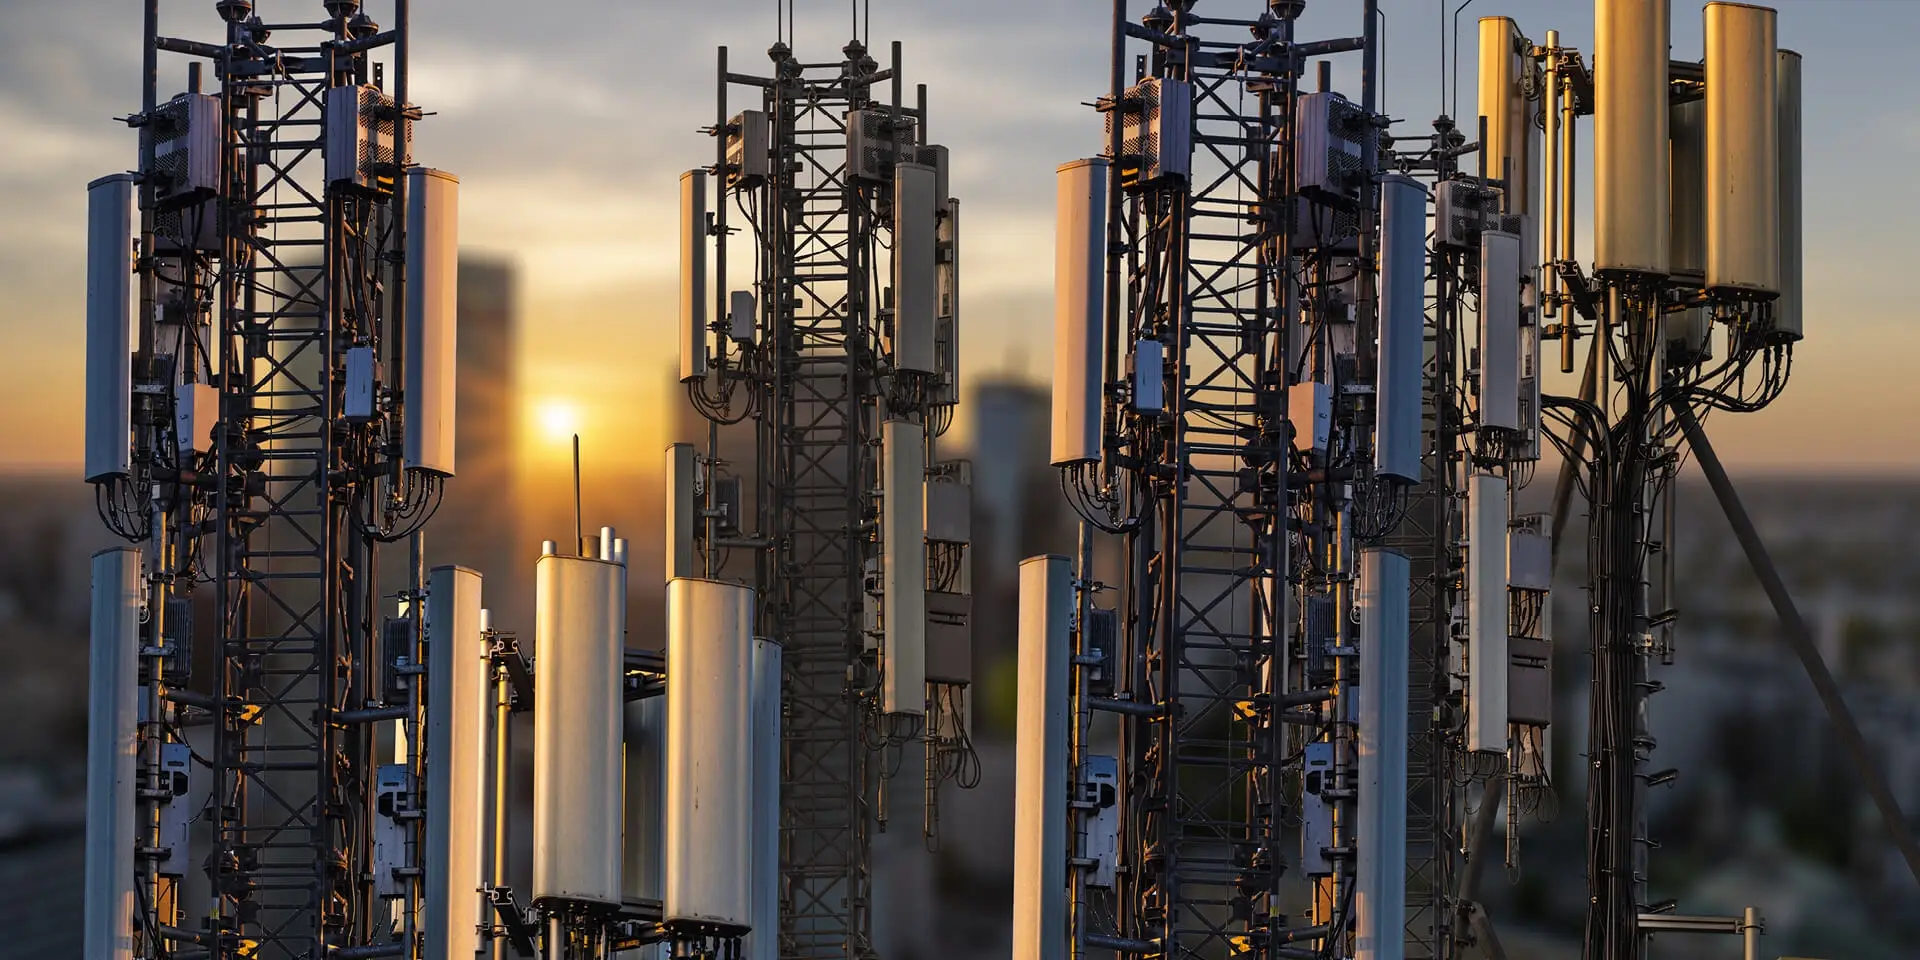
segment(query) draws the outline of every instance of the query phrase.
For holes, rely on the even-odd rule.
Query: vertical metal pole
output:
[[[902,41],[894,40],[890,46],[891,60],[890,79],[890,118],[892,131],[898,131],[902,113],[903,88],[902,69]],[[902,159],[898,150],[898,133],[890,133],[888,140],[891,156],[894,161],[898,162]]]
[[[725,331],[728,316],[729,298],[727,266],[728,206],[726,199],[729,188],[726,175],[727,157],[727,141],[726,128],[731,118],[728,111],[729,49],[722,45],[717,52],[718,67],[715,96],[715,157],[711,231],[714,238],[713,265],[713,309],[709,317],[709,325],[718,330]],[[724,356],[728,339],[723,331],[715,340]],[[713,495],[711,484],[707,484],[707,498],[710,503]],[[710,524],[707,529],[710,545],[712,530]]]
[[[444,744],[436,745],[425,743],[427,703],[422,695],[427,679],[422,675],[407,686],[410,710],[408,715],[407,756],[416,808],[422,807],[421,796],[428,768],[427,748],[444,748]],[[429,654],[426,629],[426,562],[423,532],[416,531],[408,539],[412,621],[410,627],[413,637],[413,664],[426,665]],[[405,889],[402,926],[407,957],[418,957],[420,941],[416,934],[420,922],[422,870],[430,867],[419,856],[425,844],[425,826],[416,820],[409,825],[408,865],[416,870]]]
[[[716,162],[714,179],[715,237],[714,245],[715,325],[723,325],[728,319],[729,299],[727,287],[726,196],[728,189],[726,170],[727,137],[724,131],[730,120],[728,111],[729,73],[729,54],[727,46],[718,48],[715,97],[716,123]],[[704,533],[707,546],[702,568],[709,579],[718,575],[719,552],[715,546],[717,525],[711,509],[715,498],[716,465],[718,461],[718,423],[710,421],[707,447],[708,466],[702,496],[696,498],[697,522]],[[724,358],[728,340],[724,335],[716,339]],[[728,373],[722,364],[721,375]]]
[[[511,700],[504,662],[496,658],[490,673],[494,696],[494,712],[490,811],[491,841],[489,875],[495,889],[508,886],[507,869],[509,847],[511,743]],[[507,960],[507,945],[504,937],[495,936],[490,939],[490,960]]]
[[[401,410],[415,399],[405,396],[406,317],[405,313],[407,277],[411,267],[405,260],[408,220],[407,169],[411,164],[411,120],[406,116],[409,109],[410,0],[395,0],[394,101],[400,113],[396,123],[395,153],[400,170],[394,178],[390,206],[396,247],[390,253],[398,256],[398,268],[390,271],[391,304],[400,305],[387,324],[388,383],[398,388]],[[391,478],[397,482],[401,476],[405,417],[398,410],[394,417],[395,429],[388,453],[393,462]],[[410,586],[417,593],[423,584],[416,579]]]
[[[1077,551],[1073,569],[1074,605],[1069,663],[1088,653],[1087,632],[1094,580],[1092,526],[1083,520],[1078,526]],[[1091,717],[1087,702],[1084,668],[1076,665],[1067,669],[1069,712],[1066,774],[1070,790],[1080,782],[1082,766],[1085,761],[1085,740]],[[1085,869],[1069,867],[1068,878],[1066,929],[1068,938],[1066,953],[1067,960],[1079,960],[1085,934]],[[1068,838],[1077,837],[1080,814],[1072,809],[1065,811],[1069,822]],[[1101,666],[1111,676],[1114,665],[1110,662]],[[1070,838],[1066,855],[1074,856]]]
[[[1561,201],[1557,219],[1560,226],[1559,259],[1571,261],[1576,259],[1576,219],[1577,185],[1575,178],[1577,170],[1577,101],[1573,94],[1570,78],[1561,76],[1560,117],[1559,131],[1561,138],[1559,150]]]
[[[1362,167],[1368,179],[1360,194],[1358,256],[1361,264],[1375,264],[1379,244],[1376,212],[1379,206],[1378,185],[1379,168],[1377,136],[1362,137]],[[1379,331],[1377,300],[1378,278],[1373,270],[1361,270],[1357,315],[1358,364],[1364,375],[1373,375],[1378,361],[1376,345]],[[1377,40],[1378,0],[1363,0],[1361,95],[1362,113],[1372,123],[1380,99]],[[1279,250],[1279,262],[1283,271],[1287,255],[1286,247]],[[1285,456],[1277,458],[1284,464]],[[1286,327],[1283,313],[1282,328]]]
[[[1115,344],[1120,342],[1126,307],[1122,294],[1124,240],[1121,147],[1124,132],[1121,111],[1125,80],[1125,29],[1127,0],[1113,0],[1111,14],[1111,44],[1109,66],[1109,118],[1106,149],[1108,159],[1106,265],[1104,315],[1106,353],[1099,366],[1103,380],[1101,409],[1093,415],[1099,418],[1102,453],[1098,468],[1101,483],[1110,488],[1117,482],[1110,458],[1105,456],[1106,438],[1118,429],[1111,420],[1112,406],[1104,401],[1105,385],[1118,377]],[[1121,579],[1129,589],[1122,595],[1121,628],[1110,673],[1115,695],[1124,699],[1133,696],[1132,630],[1126,628],[1125,605],[1140,593],[1141,580],[1131,566],[1136,552],[1123,552]],[[1116,725],[1116,751],[1123,764],[1130,764],[1134,748],[1134,722],[1123,716]],[[1075,900],[1070,960],[1080,960],[1085,921],[1084,904]],[[1115,929],[1124,935],[1130,933],[1134,915],[1124,895],[1115,898]],[[1116,804],[1121,811],[1130,810],[1131,778],[1120,777],[1116,791]],[[1130,818],[1123,817],[1118,840],[1119,849],[1125,852],[1136,839]],[[1076,891],[1084,895],[1081,872],[1076,870]],[[1116,892],[1130,890],[1130,883],[1116,882]],[[1127,536],[1125,544],[1137,551],[1134,536]],[[1076,687],[1083,698],[1085,689]]]
[[[1109,181],[1107,193],[1107,244],[1106,323],[1104,377],[1108,384],[1119,378],[1116,345],[1122,342],[1124,317],[1126,305],[1122,297],[1122,280],[1124,241],[1122,167],[1121,163],[1123,130],[1122,103],[1125,91],[1126,0],[1113,0],[1109,114],[1107,153],[1109,160]],[[1116,428],[1107,416],[1112,406],[1105,402],[1102,390],[1102,440]],[[1102,462],[1111,477],[1111,467],[1103,456]]]
[[[577,433],[572,436],[573,515],[575,532],[574,543],[576,555],[581,556],[587,555],[583,526],[582,510],[580,437]]]

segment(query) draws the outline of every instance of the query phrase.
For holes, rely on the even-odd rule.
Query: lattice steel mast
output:
[[[386,545],[408,541],[408,599],[423,599],[419,535],[452,471],[453,178],[411,166],[406,151],[417,109],[407,104],[408,3],[398,0],[394,29],[383,31],[355,0],[329,0],[304,19],[289,4],[213,3],[226,28],[217,44],[158,36],[157,4],[147,3],[144,110],[128,120],[142,132],[140,174],[95,183],[89,279],[89,479],[97,484],[108,525],[147,548],[141,649],[145,657],[140,864],[129,956],[302,958],[417,955],[421,944],[423,701],[409,665],[424,663],[418,616],[399,630],[386,630],[376,564]],[[187,851],[185,785],[203,776],[187,759],[210,768],[211,850]],[[191,56],[190,92],[159,102],[157,52]],[[212,889],[207,904],[185,902],[183,875],[205,868]],[[382,765],[395,737],[375,736],[380,720],[404,725],[398,763]],[[134,258],[115,265],[111,250],[136,215]],[[214,643],[210,675],[190,657],[196,636]],[[90,900],[119,881],[90,861]],[[196,630],[191,612],[208,591],[213,623]],[[138,184],[138,204],[120,207],[114,181]],[[112,339],[115,324],[138,330],[130,355]],[[200,92],[201,66],[211,63],[218,92]],[[136,288],[135,311],[113,291]],[[186,727],[211,722],[210,740]],[[376,852],[376,835],[399,838]]]
[[[672,534],[669,576],[750,579],[759,589],[761,630],[783,644],[784,677],[780,957],[872,957],[872,834],[886,827],[890,793],[925,801],[925,831],[933,832],[939,783],[952,778],[969,747],[963,730],[967,604],[964,463],[939,461],[934,442],[950,425],[957,396],[957,203],[948,194],[946,150],[925,144],[925,88],[914,105],[903,104],[900,45],[884,70],[856,37],[832,63],[802,63],[783,39],[770,49],[770,77],[730,73],[725,47],[720,53],[715,165],[683,176],[682,378],[692,403],[712,423],[704,454],[686,446],[669,453],[673,501],[686,518]],[[924,743],[925,782],[898,782],[899,752]],[[733,85],[757,88],[758,103],[738,112],[727,103]],[[728,278],[729,253],[749,260],[746,285]]]
[[[1386,338],[1375,302],[1378,120],[1373,113],[1372,4],[1360,7],[1361,35],[1307,44],[1293,37],[1302,2],[1257,4],[1248,18],[1204,16],[1186,2],[1156,6],[1136,25],[1116,2],[1107,157],[1061,167],[1054,460],[1084,521],[1072,666],[1073,714],[1064,773],[1072,780],[1070,826],[1062,837],[1043,813],[1022,821],[1016,849],[1038,848],[1044,865],[1074,842],[1067,916],[1015,919],[1018,956],[1124,955],[1280,957],[1346,951],[1384,922],[1398,940],[1398,914],[1354,893],[1389,863],[1394,902],[1400,898],[1399,838],[1380,844],[1381,861],[1357,848],[1399,810],[1402,790],[1366,779],[1383,773],[1358,751],[1362,737],[1381,735],[1355,694],[1368,669],[1391,675],[1376,651],[1404,644],[1405,609],[1388,610],[1405,588],[1405,559],[1370,547],[1394,525],[1418,470],[1417,446],[1398,441],[1389,455],[1376,444],[1376,337]],[[1030,621],[1028,608],[1051,610],[1056,574],[1022,578],[1022,705],[1056,695],[1026,683],[1029,672],[1052,676],[1052,612]],[[1124,537],[1117,600],[1110,615],[1094,606],[1093,530]],[[1300,89],[1310,60],[1360,50],[1362,98],[1352,102],[1329,90],[1325,60],[1317,92]],[[1283,906],[1282,877],[1293,867],[1313,882],[1304,917]],[[1056,775],[1053,762],[1021,761],[1023,796]],[[1129,40],[1147,43],[1131,86],[1123,79]],[[1417,396],[1418,363],[1401,369],[1405,398]],[[1302,839],[1298,859],[1282,848],[1295,823]],[[1023,722],[1021,744],[1053,739]],[[1053,896],[1046,878],[1015,896]],[[1417,362],[1418,297],[1409,316]],[[1094,752],[1111,735],[1119,757]],[[1395,406],[1415,425],[1418,409]]]

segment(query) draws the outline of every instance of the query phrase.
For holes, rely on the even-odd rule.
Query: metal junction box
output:
[[[1513,724],[1545,727],[1552,723],[1552,708],[1551,645],[1547,640],[1513,636],[1509,639],[1508,698],[1508,721]]]
[[[332,185],[349,187],[381,194],[390,193],[399,172],[396,136],[399,115],[394,100],[372,85],[330,87],[325,98],[325,153],[327,182]]]
[[[754,186],[764,181],[771,171],[770,141],[770,128],[767,114],[762,111],[744,111],[730,120],[726,144],[727,186]]]
[[[1087,886],[1113,888],[1119,856],[1118,830],[1119,826],[1118,790],[1119,769],[1117,757],[1091,754],[1082,764],[1078,800],[1084,804],[1078,856],[1093,863],[1086,877]]]
[[[854,178],[877,182],[891,181],[894,163],[917,160],[915,123],[911,117],[903,115],[896,119],[888,109],[851,110],[846,116],[847,146],[847,174]]]
[[[1137,188],[1165,180],[1184,180],[1189,176],[1192,148],[1192,124],[1193,96],[1191,85],[1184,81],[1157,77],[1148,79],[1126,91],[1118,107],[1122,125],[1121,149],[1122,183],[1129,188]],[[1105,115],[1109,132],[1114,121],[1114,110]]]
[[[925,595],[927,619],[925,665],[925,682],[961,685],[970,685],[972,664],[971,621],[972,596],[965,594],[929,591]]]

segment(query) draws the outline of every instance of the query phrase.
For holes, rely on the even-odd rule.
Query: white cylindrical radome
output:
[[[706,173],[701,170],[690,170],[681,175],[679,325],[679,377],[682,382],[697,380],[707,374],[707,246],[708,242]]]
[[[85,849],[84,960],[132,960],[135,916],[136,791],[139,708],[139,620],[143,594],[140,552],[129,548],[101,550],[92,557],[87,805]]]
[[[1409,665],[1409,562],[1402,554],[1373,547],[1360,551],[1359,616],[1359,716],[1356,747],[1359,781],[1356,836],[1358,853],[1353,904],[1356,960],[1396,960],[1404,955],[1407,756]]]
[[[753,781],[753,591],[742,585],[695,579],[677,579],[668,583],[668,712],[663,916],[670,925],[740,931],[753,923],[752,847],[754,798]]]
[[[911,421],[887,420],[882,427],[883,491],[882,510],[884,656],[882,683],[883,710],[890,714],[921,715],[925,711],[926,609],[926,556],[924,519],[925,453],[924,427]]]
[[[1057,168],[1054,364],[1052,404],[1051,463],[1056,466],[1097,461],[1101,458],[1103,398],[1106,353],[1104,307],[1105,255],[1107,230],[1109,161],[1097,158],[1074,161]]]
[[[1468,494],[1468,731],[1468,749],[1473,752],[1504,753],[1507,749],[1507,692],[1509,617],[1508,521],[1510,516],[1508,483],[1503,476],[1476,472],[1469,477]]]
[[[1068,678],[1074,598],[1071,563],[1065,556],[1045,555],[1022,560],[1019,575],[1018,632],[1018,703],[1015,795],[1021,799],[1015,810],[1014,839],[1013,960],[1065,960],[1070,933],[1066,923],[1068,804]]]
[[[1595,269],[1602,274],[1666,275],[1669,270],[1670,221],[1667,188],[1669,181],[1669,0],[1596,0],[1594,55],[1594,217]]]
[[[633,701],[625,705],[622,890],[627,899],[658,901],[662,898],[662,876],[664,849],[664,789],[667,703],[664,694]],[[658,944],[641,949],[636,956],[641,960],[664,960],[667,947]]]
[[[536,564],[536,678],[539,694],[535,699],[534,900],[617,906],[621,901],[621,839],[625,572],[618,564],[585,557],[547,555]]]
[[[451,477],[455,472],[458,255],[458,178],[444,171],[414,166],[407,171],[406,302],[405,317],[406,329],[403,398],[405,409],[404,463],[409,468]]]
[[[1391,174],[1381,179],[1382,235],[1380,250],[1380,353],[1376,389],[1378,395],[1375,452],[1375,474],[1411,483],[1420,481],[1422,473],[1421,446],[1425,311],[1427,192],[1417,181],[1399,174]]]
[[[780,851],[780,795],[782,744],[782,646],[768,638],[754,638],[752,662],[752,796],[752,929],[745,943],[745,960],[779,960]]]
[[[1797,340],[1803,336],[1804,315],[1802,154],[1801,57],[1796,51],[1780,50],[1777,56],[1777,135],[1779,144],[1778,175],[1779,255],[1779,296],[1773,303],[1775,332],[1784,339]]]
[[[1533,170],[1537,132],[1531,121],[1532,111],[1526,95],[1525,80],[1533,62],[1518,47],[1525,42],[1516,23],[1508,17],[1484,17],[1479,20],[1479,65],[1478,110],[1487,122],[1487,176],[1507,179],[1506,192],[1510,213],[1527,215],[1533,212]]]
[[[1779,145],[1778,132],[1776,13],[1772,9],[1740,3],[1714,2],[1705,6],[1706,44],[1706,286],[1717,295],[1768,300],[1779,293]]]
[[[129,474],[131,463],[131,358],[138,292],[135,275],[135,236],[138,230],[135,197],[137,178],[129,173],[99,178],[88,185],[88,217],[86,297],[85,479],[91,482]]]
[[[427,606],[428,705],[426,739],[427,763],[426,878],[424,902],[425,955],[433,960],[467,960],[482,950],[477,925],[491,922],[491,909],[480,889],[487,880],[489,827],[486,821],[493,691],[488,681],[490,662],[483,626],[482,579],[476,571],[456,566],[441,566],[430,572]]]

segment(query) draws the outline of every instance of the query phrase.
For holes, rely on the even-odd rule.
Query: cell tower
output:
[[[1084,521],[1079,560],[1030,559],[1022,573],[1020,795],[1046,801],[1022,805],[1016,831],[1016,956],[1143,955],[1370,956],[1401,937],[1405,719],[1407,558],[1377,545],[1397,524],[1420,470],[1421,257],[1404,243],[1381,245],[1372,3],[1360,5],[1355,36],[1305,43],[1293,33],[1303,2],[1249,3],[1244,18],[1200,14],[1186,2],[1154,6],[1137,24],[1115,3],[1106,156],[1060,168],[1053,459]],[[1331,90],[1329,57],[1358,51],[1361,95],[1353,101]],[[1124,549],[1111,587],[1093,571],[1095,532],[1120,535]],[[1290,909],[1282,887],[1290,871],[1309,880],[1310,896]],[[1128,51],[1143,49],[1127,82]]]
[[[1465,856],[1461,845],[1491,836],[1495,816],[1507,816],[1510,863],[1519,815],[1555,802],[1544,745],[1551,718],[1548,619],[1551,526],[1540,516],[1515,516],[1512,497],[1533,480],[1540,447],[1541,371],[1533,165],[1541,150],[1534,105],[1540,85],[1531,47],[1507,17],[1480,20],[1479,121],[1464,128],[1447,114],[1435,118],[1428,132],[1389,135],[1384,157],[1381,309],[1389,316],[1423,309],[1426,334],[1419,406],[1420,481],[1411,488],[1401,524],[1385,540],[1409,558],[1408,685],[1406,689],[1405,930],[1394,957],[1459,957],[1486,928],[1473,899],[1485,858]]]
[[[1548,311],[1557,312],[1563,370],[1571,372],[1578,338],[1591,340],[1582,396],[1547,400],[1552,439],[1575,469],[1571,482],[1588,503],[1589,632],[1593,657],[1587,783],[1589,905],[1585,937],[1589,957],[1642,957],[1651,933],[1687,929],[1648,893],[1646,792],[1678,774],[1650,766],[1655,743],[1648,726],[1652,663],[1674,658],[1673,482],[1684,458],[1679,436],[1709,410],[1757,411],[1784,390],[1801,330],[1799,278],[1798,56],[1777,49],[1774,10],[1745,4],[1707,3],[1704,61],[1674,62],[1669,52],[1670,11],[1666,0],[1600,0],[1595,6],[1595,46],[1590,70],[1551,34],[1543,54],[1549,151],[1548,219],[1543,274]],[[1595,216],[1590,272],[1575,252],[1572,149],[1578,116],[1593,115]]]
[[[446,919],[422,901],[423,868],[446,838],[423,825],[425,666],[421,616],[390,625],[383,614],[377,564],[403,542],[408,604],[424,600],[420,533],[453,470],[455,178],[411,165],[407,144],[418,110],[407,101],[408,3],[399,0],[392,29],[383,29],[352,0],[296,5],[225,0],[211,5],[226,25],[213,43],[158,35],[158,0],[145,3],[144,70],[138,171],[99,179],[89,187],[87,479],[97,486],[103,520],[136,546],[95,557],[95,704],[89,808],[87,958],[417,957]],[[159,53],[189,57],[188,92],[160,100]],[[189,842],[196,818],[208,834]],[[217,86],[200,88],[208,64]],[[190,810],[189,790],[208,799]]]
[[[1678,775],[1651,767],[1651,661],[1675,656],[1672,485],[1685,458],[1679,436],[1710,461],[1696,420],[1708,410],[1755,411],[1782,392],[1799,337],[1798,56],[1776,48],[1773,10],[1745,4],[1708,3],[1704,61],[1671,61],[1667,0],[1598,0],[1592,65],[1551,31],[1536,45],[1503,16],[1480,21],[1479,176],[1468,176],[1444,158],[1474,150],[1441,128],[1427,154],[1406,159],[1436,176],[1435,249],[1437,455],[1454,461],[1443,503],[1465,500],[1436,541],[1436,559],[1463,572],[1438,595],[1450,594],[1460,667],[1434,694],[1457,706],[1465,729],[1450,734],[1443,708],[1431,733],[1445,772],[1433,793],[1453,814],[1437,820],[1434,947],[1490,955],[1497,937],[1476,901],[1496,817],[1506,816],[1506,861],[1512,865],[1520,813],[1555,798],[1544,731],[1550,720],[1551,576],[1575,493],[1588,503],[1587,605],[1593,662],[1586,786],[1589,957],[1644,957],[1650,935],[1669,931],[1756,935],[1757,917],[1684,917],[1648,892],[1646,792]],[[1576,254],[1577,126],[1591,115],[1595,140],[1593,255],[1590,266]],[[1513,517],[1510,492],[1529,481],[1544,439],[1562,460],[1550,515]],[[1578,397],[1541,396],[1540,343],[1558,341],[1562,373],[1573,373],[1582,338],[1590,348]],[[1454,783],[1484,781],[1472,824],[1460,822],[1469,795]],[[1466,365],[1451,344],[1477,346]]]
[[[669,578],[746,580],[758,588],[760,629],[781,646],[784,680],[780,785],[780,958],[873,957],[872,849],[893,812],[920,810],[924,834],[934,836],[940,785],[971,767],[964,696],[970,659],[966,465],[935,453],[958,398],[958,202],[949,195],[947,149],[928,144],[925,88],[905,104],[900,44],[884,69],[870,54],[857,34],[830,63],[802,62],[785,35],[769,49],[770,76],[731,73],[726,48],[720,49],[714,164],[682,176],[681,381],[711,426],[704,451],[685,444],[670,449]],[[752,87],[750,107],[730,107],[732,91]]]

